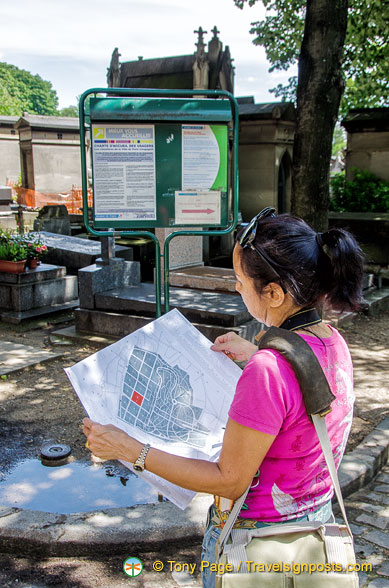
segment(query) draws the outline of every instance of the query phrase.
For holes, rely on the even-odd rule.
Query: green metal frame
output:
[[[88,232],[97,236],[145,236],[150,238],[154,241],[156,254],[155,280],[156,298],[156,314],[157,318],[162,315],[161,292],[161,249],[157,237],[149,231],[127,230],[114,231],[106,230],[97,230],[90,226],[88,216],[87,187],[87,168],[85,142],[85,126],[86,122],[85,101],[89,95],[108,94],[115,96],[137,97],[192,98],[196,97],[226,98],[230,101],[233,127],[231,168],[232,172],[232,218],[225,229],[200,231],[176,231],[168,235],[165,240],[163,256],[164,260],[164,308],[167,313],[170,309],[169,284],[169,251],[170,241],[177,236],[196,236],[224,235],[233,231],[237,225],[238,213],[238,137],[239,121],[238,104],[233,95],[226,91],[220,90],[171,90],[119,88],[93,88],[85,91],[81,96],[79,104],[81,166],[82,193],[83,199],[83,221]],[[172,120],[174,120],[174,113],[172,113]]]

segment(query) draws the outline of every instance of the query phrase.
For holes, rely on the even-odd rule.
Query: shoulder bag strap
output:
[[[347,529],[351,536],[351,532],[348,522],[327,428],[324,417],[331,409],[330,404],[335,397],[331,391],[326,377],[314,353],[308,344],[296,333],[275,327],[271,327],[260,340],[259,348],[272,348],[282,353],[291,365],[295,372],[302,390],[306,410],[315,427],[334,489]],[[217,544],[218,556],[221,552],[224,544],[227,540],[243,505],[252,483],[235,503],[220,534]],[[309,394],[313,387],[313,395]]]

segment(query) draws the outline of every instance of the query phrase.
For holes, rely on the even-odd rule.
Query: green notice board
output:
[[[100,120],[103,116],[99,115],[99,120],[93,120],[93,110],[91,110],[91,129],[94,203],[94,225],[98,228],[150,227],[223,226],[228,225],[228,127],[226,122],[187,122],[182,120],[182,113],[178,121],[118,120]]]

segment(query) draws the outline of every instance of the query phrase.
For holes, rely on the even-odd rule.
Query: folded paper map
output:
[[[219,453],[230,405],[242,370],[222,353],[215,352],[210,349],[212,343],[193,326],[178,310],[173,310],[149,324],[65,370],[81,402],[90,418],[102,424],[114,424],[141,442],[176,455],[214,461]],[[183,489],[145,470],[137,474],[156,487],[158,491],[179,507],[184,510],[196,493]],[[130,462],[123,463],[133,471]]]

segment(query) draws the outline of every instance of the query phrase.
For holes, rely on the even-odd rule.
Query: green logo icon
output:
[[[123,566],[123,570],[126,575],[131,577],[135,577],[141,574],[143,570],[143,564],[141,560],[135,557],[129,557],[124,561]]]

